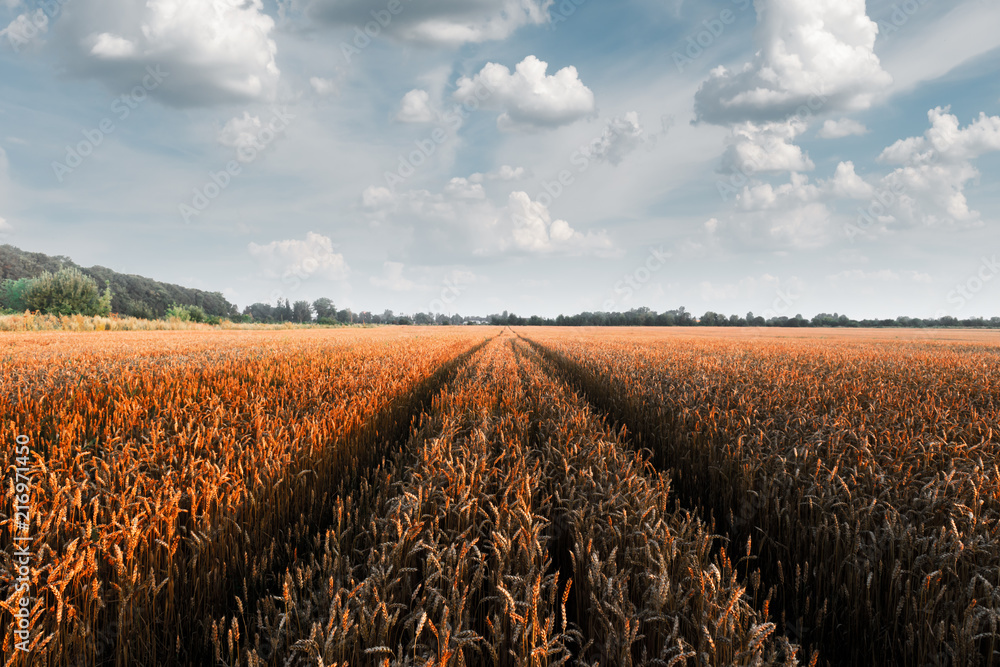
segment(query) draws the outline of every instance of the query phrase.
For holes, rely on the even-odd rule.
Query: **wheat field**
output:
[[[878,336],[813,332],[805,336],[753,332],[393,327],[360,330],[21,332],[0,336],[0,435],[5,443],[0,596],[4,665],[780,665],[811,664],[1000,665],[1000,345],[988,335]],[[18,648],[15,537],[30,537],[28,651]],[[18,437],[31,439],[29,491],[16,484]],[[15,505],[30,505],[28,526],[20,526]]]

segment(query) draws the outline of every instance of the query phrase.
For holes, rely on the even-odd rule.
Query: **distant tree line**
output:
[[[153,319],[165,318],[169,309],[175,305],[200,308],[207,317],[230,318],[238,313],[237,308],[217,292],[208,292],[160,282],[140,276],[123,274],[98,266],[87,268],[79,267],[67,257],[26,252],[9,245],[0,245],[0,284],[39,277],[46,273],[55,275],[62,269],[76,269],[83,275],[92,279],[96,284],[110,290],[111,296],[110,311],[125,316]],[[10,311],[23,311],[19,303],[9,305],[0,299],[0,307]]]
[[[671,326],[921,328],[1000,328],[1000,317],[959,319],[952,316],[936,318],[852,319],[844,315],[822,313],[806,320],[801,314],[793,316],[725,315],[710,311],[696,318],[683,307],[659,313],[645,307],[632,309],[626,312],[591,312],[547,318],[538,316],[522,317],[506,311],[484,317],[419,312],[412,315],[398,315],[389,310],[378,313],[337,308],[330,298],[321,298],[314,301],[279,299],[276,305],[254,303],[240,311],[219,293],[181,287],[134,275],[121,274],[100,266],[80,268],[67,257],[26,252],[9,245],[0,245],[0,311],[21,312],[28,310],[59,314],[116,314],[149,319],[177,319],[185,321],[219,323],[223,318],[238,322],[283,323],[316,323],[326,325],[481,325],[540,326]]]
[[[397,316],[390,310],[386,310],[381,314],[374,314],[368,311],[355,312],[350,309],[338,310],[330,298],[321,298],[312,302],[301,300],[293,303],[286,299],[278,299],[277,304],[273,306],[265,303],[255,303],[244,308],[241,315],[235,317],[233,321],[244,322],[277,323],[289,322],[294,323],[313,323],[326,325],[349,324],[380,324],[401,325],[424,324],[445,324],[441,315],[438,319],[430,318],[425,314],[419,314],[414,318],[405,315]],[[465,321],[456,321],[455,324],[463,324]]]
[[[854,320],[845,315],[823,313],[806,320],[802,315],[763,317],[750,312],[744,316],[720,314],[710,311],[697,318],[683,307],[659,313],[645,307],[633,309],[626,312],[586,312],[574,315],[545,318],[538,316],[522,317],[506,311],[484,317],[440,314],[421,312],[411,315],[396,315],[390,309],[378,314],[367,311],[337,310],[330,299],[323,298],[314,302],[279,300],[276,306],[260,303],[246,307],[240,320],[272,323],[287,322],[330,324],[450,325],[535,326],[634,326],[791,327],[916,328],[1000,328],[1000,317],[959,319],[949,316],[927,319],[904,317],[893,319],[872,319]]]
[[[725,327],[818,327],[869,328],[1000,328],[1000,317],[959,319],[952,316],[945,316],[938,318],[915,318],[902,316],[894,319],[852,319],[845,315],[821,313],[807,320],[800,314],[793,316],[773,316],[768,318],[749,312],[744,316],[721,314],[709,311],[697,319],[683,307],[659,313],[648,308],[642,307],[623,312],[586,312],[575,315],[546,318],[535,316],[526,318],[507,313],[489,315],[485,322],[491,325],[532,326],[702,326]]]

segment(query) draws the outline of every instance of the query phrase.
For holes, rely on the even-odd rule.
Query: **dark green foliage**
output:
[[[165,314],[165,318],[169,320],[179,320],[179,321],[200,323],[207,322],[211,324],[218,324],[220,321],[219,317],[207,315],[201,307],[188,305],[172,304]]]
[[[112,296],[110,311],[121,315],[148,319],[163,318],[171,304],[200,307],[206,315],[221,318],[230,318],[236,315],[236,309],[221,293],[204,291],[160,282],[141,276],[122,274],[104,267],[80,268],[68,258],[60,256],[51,257],[41,253],[29,253],[9,245],[0,245],[0,279],[36,278],[46,271],[54,273],[65,267],[80,269],[82,273],[94,279],[98,285],[110,284]],[[13,310],[24,310],[4,305],[2,301],[4,292],[0,287],[0,306]]]
[[[336,314],[336,307],[331,299],[324,297],[313,302],[312,306],[318,321],[323,320],[335,320]]]
[[[101,295],[95,280],[74,267],[62,268],[55,273],[45,272],[40,276],[27,281],[21,296],[26,309],[48,314],[63,315],[80,314],[90,316],[101,315],[106,316],[110,314],[112,294],[107,287]]]
[[[293,317],[293,321],[300,323],[312,322],[312,305],[307,301],[297,301],[292,305]]]
[[[16,280],[9,279],[5,280],[0,283],[0,308],[13,312],[21,313],[27,310],[27,305],[24,299],[24,294],[31,280],[27,278],[21,278]]]

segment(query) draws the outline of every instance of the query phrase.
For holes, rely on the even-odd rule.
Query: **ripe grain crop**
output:
[[[578,396],[547,375],[536,353],[506,334],[470,357],[428,410],[402,453],[353,491],[337,496],[334,525],[289,569],[257,608],[218,619],[217,662],[229,665],[583,665],[795,665],[797,648],[777,634],[765,610],[754,609],[750,597],[767,593],[738,580],[736,569],[709,525],[673,504],[668,480],[617,438]]]
[[[616,331],[613,338],[602,330],[530,330],[524,332],[561,375],[632,434],[632,442],[652,450],[658,467],[670,469],[681,499],[718,517],[731,545],[752,541],[752,553],[767,585],[776,586],[773,610],[782,614],[779,629],[809,650],[819,646],[825,658],[843,664],[1000,665],[1000,347],[995,337],[950,335],[949,343],[935,342],[926,335],[899,341],[856,334],[771,337],[751,332]]]
[[[353,476],[409,431],[409,422],[447,376],[458,357],[483,339],[484,333],[460,329],[429,335],[425,329],[362,331],[67,333],[8,334],[0,338],[0,440],[11,444],[18,435],[30,436],[33,449],[31,607],[31,653],[14,651],[11,614],[16,607],[10,544],[15,532],[13,475],[5,475],[0,520],[0,596],[4,665],[193,664],[211,643],[211,618],[239,598],[243,605],[295,556],[302,536],[329,519],[332,482]],[[13,447],[4,447],[4,471],[13,469]]]

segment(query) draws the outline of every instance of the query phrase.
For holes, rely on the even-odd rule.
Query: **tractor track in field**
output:
[[[718,521],[711,509],[714,504],[710,488],[692,489],[690,484],[684,485],[679,471],[671,468],[664,454],[667,448],[662,443],[663,436],[625,418],[614,403],[567,371],[575,362],[562,356],[556,351],[519,334],[521,339],[539,354],[550,373],[572,388],[591,406],[592,410],[620,433],[622,440],[635,450],[644,452],[653,466],[671,478],[677,489],[678,502],[703,514],[707,513],[714,530],[718,529]],[[853,664],[850,656],[845,653],[842,644],[828,641],[825,637],[809,637],[808,630],[798,625],[789,625],[786,614],[794,613],[794,605],[790,600],[785,606],[777,605],[781,614],[776,619],[777,631],[805,644],[804,648],[807,655],[822,656],[820,664],[837,666]],[[780,599],[785,579],[779,570],[781,566],[776,558],[759,554],[759,546],[753,557],[742,561],[738,569],[742,581],[756,576],[759,582],[758,588],[777,592]],[[729,520],[722,520],[722,534],[726,546],[731,545],[734,552],[747,542],[749,536],[745,525],[734,529]],[[754,597],[754,605],[767,615],[774,599],[771,594],[764,597]],[[768,535],[759,533],[754,540],[768,542]],[[741,510],[734,507],[729,510],[730,518]]]
[[[965,379],[989,365],[954,354],[950,357],[925,355],[913,363],[913,351],[880,354],[833,351],[828,358],[763,356],[770,364],[759,374],[745,362],[754,352],[732,345],[723,353],[696,345],[692,350],[628,343],[590,346],[583,335],[571,344],[540,334],[539,341],[521,338],[545,360],[548,371],[574,388],[636,451],[646,451],[656,468],[671,476],[681,503],[710,517],[734,551],[746,545],[748,566],[739,568],[742,581],[757,579],[769,598],[759,609],[771,608],[780,632],[802,645],[804,656],[821,655],[823,664],[1000,665],[1000,571],[997,567],[997,468],[986,453],[996,450],[989,382],[983,380],[962,392]],[[825,375],[842,363],[838,376],[846,391],[827,386]],[[896,379],[907,391],[883,392]],[[956,420],[953,405],[970,406]]]
[[[327,530],[312,530],[278,585],[259,597],[256,611],[217,618],[213,661],[224,664],[534,665],[653,664],[794,664],[794,649],[748,601],[735,569],[708,526],[694,514],[674,506],[668,480],[632,449],[566,384],[550,375],[537,351],[506,331],[468,356],[417,419],[407,445],[365,475],[354,488],[342,486],[330,505],[332,521]]]

